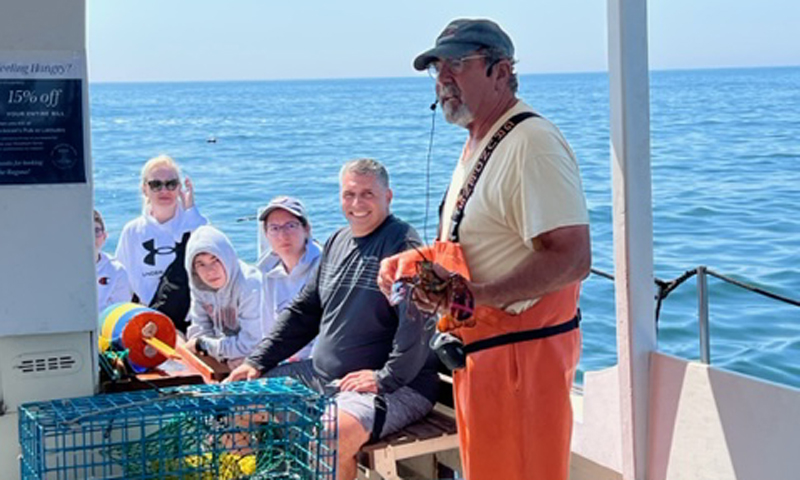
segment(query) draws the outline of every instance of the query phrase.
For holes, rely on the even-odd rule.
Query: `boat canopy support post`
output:
[[[610,93],[610,113],[613,225],[619,380],[622,435],[622,471],[624,480],[645,480],[647,471],[647,451],[650,353],[656,349],[656,335],[654,313],[653,234],[650,161],[647,14],[645,0],[608,0],[608,42]]]
[[[16,480],[23,476],[18,439],[19,407],[28,402],[92,395],[97,381],[97,284],[94,246],[92,170],[86,61],[86,0],[5,0],[0,8],[0,128],[0,226],[0,404],[0,476],[4,480]],[[47,462],[55,463],[58,459],[49,456]]]

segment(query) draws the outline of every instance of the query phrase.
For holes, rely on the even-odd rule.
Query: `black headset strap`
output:
[[[458,230],[463,217],[466,204],[473,193],[478,180],[482,174],[492,155],[499,144],[517,125],[526,119],[532,117],[538,117],[537,113],[529,112],[523,112],[513,116],[497,130],[485,147],[472,170],[468,179],[462,187],[459,193],[451,218],[450,231],[447,239],[452,242],[458,242],[459,238]],[[440,220],[439,233],[441,233],[442,223],[442,215],[447,195],[447,191],[440,207]]]

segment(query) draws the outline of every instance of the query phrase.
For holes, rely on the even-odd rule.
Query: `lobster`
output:
[[[474,307],[474,297],[468,286],[465,277],[452,271],[446,278],[436,272],[434,263],[428,259],[422,251],[415,247],[414,248],[423,259],[417,261],[415,266],[416,270],[415,275],[399,277],[393,285],[393,298],[398,299],[403,298],[408,295],[419,303],[427,304],[427,306],[433,313],[438,312],[443,305],[448,305],[448,311],[437,320],[437,330],[444,332],[452,330],[454,326],[461,327],[474,327],[476,322],[473,315]],[[435,305],[431,305],[431,298],[437,299]]]

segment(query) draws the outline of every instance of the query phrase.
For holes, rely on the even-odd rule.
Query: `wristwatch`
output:
[[[198,354],[209,355],[208,349],[208,345],[207,340],[203,337],[197,337],[195,341],[195,350]]]

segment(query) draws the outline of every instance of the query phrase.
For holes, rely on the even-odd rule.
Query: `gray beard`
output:
[[[474,116],[465,104],[461,103],[457,108],[450,107],[450,103],[446,103],[443,107],[444,116],[446,121],[451,124],[457,125],[466,128],[473,122]]]

